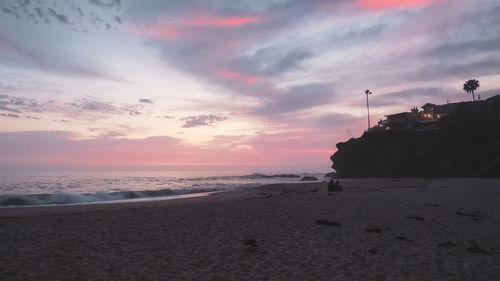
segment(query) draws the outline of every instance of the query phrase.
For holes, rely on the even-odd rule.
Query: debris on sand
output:
[[[256,240],[254,239],[249,239],[244,241],[244,245],[249,246],[253,248],[256,248],[258,244]]]
[[[462,213],[464,212],[457,211],[456,213],[457,215],[470,217],[472,220],[477,221],[480,219],[473,213]]]
[[[376,228],[371,228],[365,229],[366,232],[371,233],[382,233],[382,229],[380,228],[374,227]]]
[[[422,221],[425,221],[425,218],[424,217],[416,216],[409,216],[406,218],[411,219]]]
[[[446,242],[438,244],[438,247],[452,247],[456,246],[456,244],[452,242],[448,241],[446,241]]]
[[[476,243],[474,241],[470,241],[471,245],[472,246],[467,247],[465,250],[471,253],[488,254],[486,255],[492,254],[489,251],[481,247]]]
[[[342,224],[338,222],[331,221],[323,219],[318,219],[320,220],[315,220],[316,224],[319,225],[338,226],[341,226]]]
[[[415,241],[406,238],[402,236],[398,236],[394,238],[396,239],[407,242],[412,243]]]

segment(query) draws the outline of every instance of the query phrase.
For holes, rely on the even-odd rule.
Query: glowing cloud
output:
[[[162,26],[153,26],[151,27],[139,28],[139,33],[145,35],[155,37],[164,37],[171,38],[179,36],[179,32],[180,31],[175,28]]]
[[[364,8],[374,10],[378,10],[389,9],[395,7],[414,6],[423,6],[431,4],[439,0],[357,0],[356,5]]]
[[[258,16],[245,16],[225,17],[210,15],[201,15],[203,16],[198,16],[179,21],[178,24],[186,26],[235,26],[247,24],[257,22],[262,20],[262,17]]]
[[[246,74],[236,73],[238,72],[226,71],[224,70],[219,72],[219,76],[226,79],[229,79],[242,81],[247,83],[252,84],[258,81],[259,79],[258,77],[245,75]]]
[[[153,26],[149,26],[139,27],[138,30],[142,33],[150,36],[171,38],[178,37],[183,34],[189,33],[192,29],[203,27],[235,27],[244,25],[263,21],[265,19],[262,15],[239,16],[222,16],[207,12],[197,12],[199,13],[194,13],[173,19],[169,19],[164,21],[161,21]]]

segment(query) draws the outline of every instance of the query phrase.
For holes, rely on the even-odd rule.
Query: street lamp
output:
[[[370,130],[370,118],[369,105],[369,101],[368,96],[372,94],[372,92],[371,91],[367,89],[364,93],[365,93],[366,97],[367,108],[368,114],[368,133]]]

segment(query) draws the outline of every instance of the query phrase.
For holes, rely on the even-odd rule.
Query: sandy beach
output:
[[[345,191],[327,194],[325,183],[278,184],[242,190],[217,193],[203,197],[162,201],[119,204],[102,204],[58,207],[16,208],[0,208],[0,280],[500,280],[500,179],[354,179],[341,181]]]

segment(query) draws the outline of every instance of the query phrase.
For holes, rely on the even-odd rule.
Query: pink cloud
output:
[[[374,10],[379,10],[388,9],[396,7],[412,6],[415,7],[429,5],[440,0],[357,0],[356,5],[367,9]]]
[[[180,20],[176,23],[182,26],[237,26],[257,22],[261,21],[264,18],[261,16],[243,16],[227,17],[208,14],[206,15],[200,15]]]
[[[168,27],[162,26],[163,27],[155,26],[151,26],[153,27],[140,28],[140,33],[144,35],[155,37],[164,37],[171,38],[178,37],[180,34],[180,30],[177,29],[172,27]]]
[[[93,139],[79,140],[72,139],[73,135],[65,132],[44,132],[0,133],[0,165],[54,165],[77,166],[155,166],[170,165],[187,166],[208,165],[290,165],[307,164],[328,168],[330,164],[329,157],[333,148],[318,144],[308,138],[304,138],[301,132],[251,136],[224,136],[223,141],[215,140],[211,145],[202,147],[184,144],[181,140],[166,136],[151,137],[143,139],[127,139],[106,137]]]
[[[246,75],[244,74],[231,71],[221,70],[223,71],[219,71],[219,76],[225,79],[237,80],[245,82],[249,84],[252,84],[258,81],[259,79],[258,77]]]
[[[189,34],[194,30],[201,28],[220,27],[235,27],[258,22],[264,21],[265,17],[261,15],[235,16],[223,16],[215,14],[212,12],[196,12],[198,13],[193,13],[176,18],[162,21],[154,25],[140,26],[137,29],[139,33],[150,36],[168,38],[175,38],[184,37]]]

